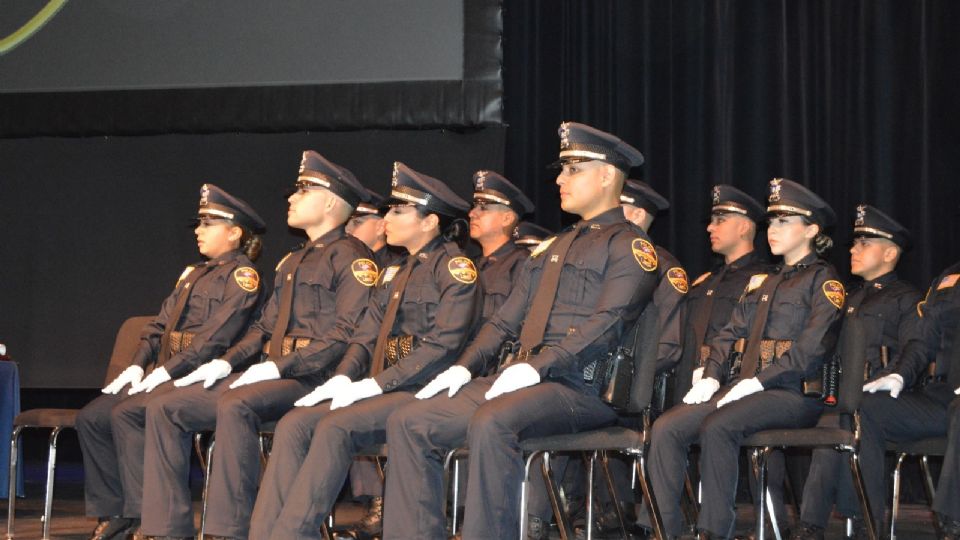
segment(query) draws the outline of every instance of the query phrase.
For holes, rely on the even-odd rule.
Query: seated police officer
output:
[[[851,274],[863,280],[851,290],[847,300],[844,322],[856,317],[862,324],[866,343],[864,380],[868,380],[885,371],[898,360],[903,346],[915,330],[917,317],[915,306],[921,295],[914,286],[898,278],[895,268],[903,251],[909,247],[910,239],[909,231],[890,217],[873,207],[861,204],[857,209],[854,224],[850,263]],[[866,538],[865,528],[845,455],[830,448],[815,449],[803,493],[801,511],[801,527],[793,537],[798,540],[822,540],[833,504],[841,515],[854,519],[855,538]],[[883,473],[863,478],[871,490],[868,498],[878,531],[884,508]],[[818,425],[837,427],[837,415],[824,414]]]
[[[953,539],[960,538],[960,456],[960,398],[956,397],[960,390],[960,262],[947,269],[933,281],[923,301],[917,304],[919,319],[916,330],[903,347],[899,360],[889,369],[889,373],[864,385],[865,395],[861,407],[861,465],[870,503],[883,496],[885,441],[900,442],[947,435],[948,443],[934,500],[933,508],[941,522],[944,538]]]
[[[143,531],[150,536],[181,538],[194,536],[193,506],[188,482],[192,432],[215,429],[216,444],[207,499],[206,531],[214,537],[245,538],[256,492],[260,466],[259,433],[261,423],[279,419],[299,398],[329,377],[368,301],[378,272],[369,249],[359,240],[346,234],[343,227],[356,205],[367,196],[365,190],[349,171],[310,150],[303,153],[295,191],[289,198],[287,225],[304,230],[310,240],[304,247],[287,255],[278,265],[273,292],[260,317],[233,347],[175,383],[179,388],[150,404],[147,417]],[[241,374],[231,372],[249,364],[252,359],[262,359]]]
[[[517,228],[517,235],[514,241],[516,245],[520,246],[532,251],[546,238],[554,234],[551,230],[529,221],[522,221]]]
[[[804,388],[807,381],[819,381],[821,364],[832,353],[845,292],[832,266],[818,256],[833,244],[823,231],[834,224],[835,215],[829,205],[810,190],[790,180],[774,179],[770,184],[768,241],[773,254],[784,258],[777,271],[752,276],[728,324],[712,339],[703,378],[692,387],[681,403],[656,420],[652,428],[649,473],[667,535],[678,536],[682,531],[680,500],[689,446],[699,442],[702,506],[697,525],[703,537],[727,538],[733,535],[740,441],[762,429],[810,427],[816,423],[822,409],[821,397],[808,394]],[[744,353],[733,358],[729,353],[740,339]]]
[[[382,270],[376,291],[339,364],[335,376],[299,401],[295,410],[285,415],[277,425],[272,451],[251,519],[250,538],[285,540],[320,537],[320,525],[332,509],[354,456],[367,447],[384,442],[387,416],[403,404],[415,401],[414,393],[454,360],[479,320],[481,293],[474,264],[464,256],[458,242],[466,240],[463,216],[470,206],[442,182],[398,163],[394,163],[392,205],[385,218],[388,243],[406,248],[410,255],[399,265]]]
[[[345,226],[346,233],[355,237],[363,242],[373,253],[378,269],[382,269],[394,264],[404,257],[403,251],[390,245],[386,242],[385,223],[382,213],[386,199],[378,193],[369,189],[365,189],[370,202],[362,201],[358,203],[353,213]]]
[[[199,251],[207,260],[187,267],[156,317],[145,329],[130,366],[103,390],[103,394],[79,411],[76,424],[84,460],[86,512],[101,519],[91,538],[96,540],[121,539],[138,530],[141,512],[143,436],[143,419],[147,403],[173,389],[173,384],[163,384],[171,378],[188,372],[209,357],[222,354],[245,329],[260,303],[259,275],[251,265],[259,256],[261,245],[258,234],[265,232],[264,222],[248,204],[211,184],[203,184],[195,231]],[[144,369],[152,363],[157,366],[144,380]]]
[[[562,170],[557,178],[563,210],[579,215],[582,219],[559,235],[544,241],[533,253],[507,301],[481,329],[454,366],[437,377],[416,396],[425,400],[403,407],[390,416],[386,430],[390,459],[385,495],[384,538],[444,538],[445,533],[442,456],[446,450],[467,445],[470,453],[463,538],[513,538],[518,528],[519,481],[524,467],[518,441],[524,438],[588,430],[610,424],[617,416],[598,396],[599,380],[586,379],[618,344],[651,297],[657,278],[657,254],[643,231],[625,220],[618,200],[629,168],[642,164],[642,154],[614,136],[581,124],[563,123],[560,128]],[[512,345],[519,339],[519,348],[508,354],[495,375],[477,378],[499,362],[505,344]]]

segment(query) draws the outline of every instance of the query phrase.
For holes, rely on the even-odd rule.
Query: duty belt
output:
[[[296,350],[298,350],[308,345],[312,342],[311,338],[289,336],[285,336],[282,341],[281,348],[281,355],[285,356]],[[264,355],[268,355],[269,340],[264,346]]]
[[[415,340],[414,336],[408,335],[402,335],[400,336],[392,336],[388,338],[385,349],[385,356],[388,366],[392,366],[405,357],[411,352],[415,344]]]
[[[191,332],[177,331],[171,331],[170,336],[170,349],[172,354],[178,353],[188,348],[192,342],[195,334]]]
[[[787,340],[761,340],[760,349],[760,354],[759,371],[765,369],[776,359],[782,356],[791,349],[793,341]]]

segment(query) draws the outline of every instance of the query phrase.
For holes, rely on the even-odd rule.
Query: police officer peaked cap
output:
[[[470,209],[470,204],[455,193],[442,181],[416,171],[400,162],[394,162],[390,203],[395,204],[416,206],[424,209],[429,212],[456,218],[465,216]]]
[[[644,164],[644,158],[640,151],[613,135],[583,124],[572,122],[565,122],[560,125],[558,132],[560,139],[559,160],[551,165],[557,167],[567,163],[597,160],[609,163],[626,172],[631,168]]]
[[[532,201],[516,186],[504,177],[496,172],[485,170],[479,170],[473,175],[474,187],[474,193],[473,198],[475,202],[492,203],[501,204],[509,207],[519,215],[523,215],[531,212],[535,209]]]
[[[740,190],[730,185],[724,184],[718,184],[713,187],[711,195],[712,197],[712,205],[711,212],[714,214],[737,214],[745,216],[755,222],[761,221],[765,214],[765,209],[763,205],[751,196]]]
[[[517,237],[514,244],[525,246],[534,246],[539,244],[545,238],[552,235],[552,231],[532,222],[524,221],[519,224],[517,230]]]
[[[776,178],[770,181],[767,211],[767,215],[798,215],[806,217],[810,221],[819,225],[823,229],[833,227],[836,222],[836,214],[829,204],[803,185],[788,179]]]
[[[315,151],[308,150],[303,152],[299,170],[298,184],[303,183],[325,188],[337,195],[355,209],[360,202],[367,202],[369,196],[366,189],[360,183],[351,171],[328,160]]]
[[[666,209],[670,206],[668,201],[645,182],[632,179],[627,179],[624,184],[620,199],[621,204],[627,204],[645,209],[649,213],[655,216],[659,212]]]
[[[228,193],[214,184],[202,184],[198,212],[198,219],[224,219],[229,220],[257,234],[262,234],[267,230],[264,221],[248,203]]]
[[[371,215],[378,215],[382,207],[385,206],[386,198],[373,190],[366,189],[368,198],[366,202],[360,202],[356,207],[352,217],[359,217]]]
[[[862,204],[857,207],[853,231],[855,237],[868,237],[883,238],[891,241],[903,249],[908,249],[911,244],[911,236],[910,231],[888,215],[869,205]]]

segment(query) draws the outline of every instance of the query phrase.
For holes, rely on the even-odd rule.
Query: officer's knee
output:
[[[217,402],[217,423],[219,426],[222,420],[249,416],[252,412],[240,392],[231,391],[222,395]]]
[[[75,423],[77,431],[96,431],[109,426],[110,422],[110,414],[108,410],[104,410],[96,407],[83,407],[78,413]]]
[[[295,408],[286,414],[278,421],[275,429],[273,439],[275,448],[285,444],[305,445],[308,444],[313,433],[316,422],[316,418],[315,414],[312,410],[301,408]]]
[[[472,416],[468,425],[467,434],[468,440],[483,440],[489,437],[494,437],[500,435],[506,430],[502,423],[502,413],[494,403],[488,402],[477,409]]]
[[[734,431],[729,421],[725,421],[715,415],[709,415],[704,419],[699,428],[699,437],[702,445],[706,445],[713,441],[721,441],[730,439]]]

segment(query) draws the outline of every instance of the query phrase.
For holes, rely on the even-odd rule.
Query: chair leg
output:
[[[765,530],[767,493],[766,462],[766,449],[758,448],[753,448],[751,454],[751,458],[758,485],[758,494],[759,500],[757,506],[757,511],[755,529],[755,535],[758,540],[765,540]]]
[[[519,528],[519,538],[525,538],[528,524],[527,513],[530,477],[530,471],[533,461],[543,453],[539,452],[532,452],[527,458],[525,463],[524,474],[521,485],[520,511]]]
[[[563,510],[564,504],[563,495],[557,487],[557,483],[550,466],[550,452],[543,452],[542,457],[541,470],[546,489],[562,540],[571,540],[574,535],[573,530],[568,517]],[[592,514],[591,502],[592,496],[592,485],[587,485],[587,495],[588,501],[587,505],[588,523]],[[526,538],[526,526],[524,526],[520,538]],[[526,521],[526,515],[523,515],[521,522]],[[592,466],[589,459],[588,467]],[[527,509],[524,505],[524,513]]]
[[[208,498],[212,468],[212,460],[215,447],[215,439],[211,438],[205,453],[198,454],[206,457],[201,459],[204,466],[204,476],[202,494],[199,540],[204,540],[205,536],[205,528],[208,504]]]
[[[8,515],[6,540],[12,540],[14,537],[14,527],[16,496],[18,456],[19,449],[18,448],[19,436],[24,426],[15,426],[12,432],[10,442],[9,478],[8,501]]]
[[[920,459],[920,463],[924,478],[924,486],[928,502],[928,506],[932,508],[935,495],[935,489],[930,470],[928,456],[923,454]],[[934,517],[933,522],[937,538],[945,536],[944,531],[941,530],[940,521]]]
[[[635,460],[635,467],[639,476],[640,484],[644,499],[646,502],[650,518],[651,526],[655,536],[659,540],[665,540],[667,537],[663,530],[663,526],[657,503],[649,482],[646,472],[646,460],[644,450],[641,448]]]
[[[684,477],[684,486],[686,493],[686,498],[688,503],[684,507],[686,511],[688,521],[694,524],[697,522],[699,513],[699,491],[694,489],[693,484],[688,467]]]
[[[628,538],[628,534],[626,530],[626,524],[621,507],[620,501],[616,492],[609,469],[609,461],[607,452],[601,452],[601,464],[603,473],[610,498],[614,507],[621,533],[624,538]]]
[[[878,540],[879,536],[877,531],[863,480],[860,464],[860,457],[857,451],[850,452],[850,466],[856,490],[860,499],[865,525],[867,529],[868,537],[872,540]]]
[[[56,463],[57,443],[58,437],[63,428],[60,426],[54,428],[50,435],[49,440],[47,474],[44,505],[44,511],[42,519],[43,523],[42,529],[43,533],[42,540],[49,540],[50,536],[50,527],[52,515],[52,505]]]
[[[904,452],[898,455],[893,474],[893,483],[891,507],[891,516],[889,532],[891,540],[896,540],[895,528],[899,513],[899,504],[901,481],[901,467],[904,460],[907,456]]]
[[[453,536],[457,534],[458,521],[459,517],[459,500],[460,496],[459,491],[460,465],[459,460],[454,460],[452,475],[452,503],[451,507],[452,519],[451,527]]]

